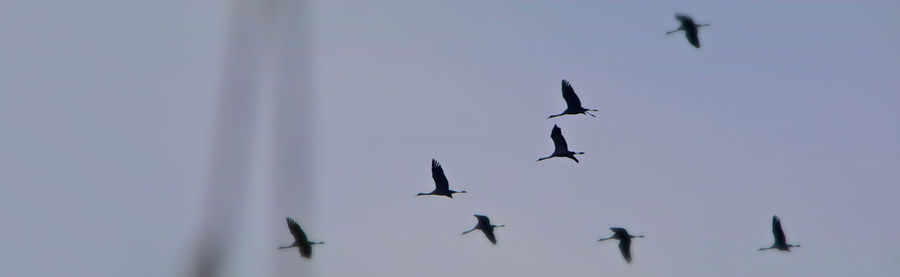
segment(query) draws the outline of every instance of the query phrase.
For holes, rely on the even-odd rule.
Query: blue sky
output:
[[[261,99],[246,117],[255,122],[245,191],[231,192],[248,200],[233,217],[241,224],[227,256],[227,275],[410,276],[510,275],[629,276],[895,276],[900,270],[896,195],[900,195],[900,124],[898,3],[887,1],[780,1],[700,2],[476,1],[316,1],[300,12],[309,25],[291,25],[290,8],[251,18],[247,32],[271,25],[271,33],[244,36],[248,39],[298,35],[292,28],[307,28],[305,56],[279,60],[293,48],[247,48],[265,53],[257,68],[248,68],[263,81],[246,91]],[[77,4],[57,0],[55,5],[15,0],[0,12],[0,32],[6,34],[0,78],[0,210],[3,275],[166,276],[182,274],[190,260],[210,179],[220,92],[228,87],[228,52],[233,16],[249,5],[210,1],[90,1]],[[269,172],[279,154],[271,144],[278,140],[276,98],[290,89],[279,66],[300,60],[309,61],[307,103],[296,103],[307,117],[296,126],[311,143],[302,146],[299,187],[283,191]],[[309,261],[274,247],[291,242],[283,217],[296,217],[313,240],[325,241]],[[433,189],[429,166],[432,157],[443,163],[452,187],[470,191],[454,199],[413,196]],[[586,107],[599,109],[598,117],[574,116],[545,119],[565,109],[559,86],[561,78],[571,81]],[[594,243],[616,225],[647,237],[633,241],[634,263],[625,265],[614,242]],[[703,49],[693,49],[681,35],[662,35],[678,26],[676,11],[713,25],[700,33]],[[549,132],[558,123],[573,150],[586,152],[579,164],[563,159],[534,162],[552,151]],[[790,253],[755,251],[771,244],[770,222],[773,214],[781,215],[789,242],[804,245]],[[471,214],[486,214],[498,225],[496,247],[478,233],[459,236],[477,222]],[[275,18],[264,26],[251,19]]]

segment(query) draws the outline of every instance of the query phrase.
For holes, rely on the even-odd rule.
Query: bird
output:
[[[435,184],[435,188],[432,192],[428,193],[418,193],[417,196],[428,195],[439,195],[448,197],[453,198],[452,194],[457,193],[466,193],[466,191],[455,191],[449,189],[449,183],[440,164],[434,159],[432,159],[432,176]]]
[[[777,249],[781,251],[786,251],[790,252],[790,247],[800,247],[800,245],[792,245],[787,243],[785,235],[781,225],[781,221],[779,217],[773,216],[772,226],[772,230],[774,237],[774,242],[772,246],[765,248],[760,248],[759,251],[771,249]]]
[[[587,109],[582,107],[579,99],[570,83],[564,79],[562,81],[562,95],[567,105],[567,109],[562,113],[555,115],[550,115],[548,119],[560,116],[567,114],[586,114],[596,118],[596,116],[588,112],[591,111],[599,111],[595,109]]]
[[[585,153],[583,152],[573,152],[568,150],[566,141],[561,132],[561,129],[555,124],[551,133],[551,139],[553,140],[555,148],[554,152],[550,156],[538,159],[537,161],[540,161],[554,157],[567,157],[573,160],[577,163],[580,161],[573,155],[580,155]]]
[[[491,225],[490,220],[487,216],[481,215],[477,215],[476,213],[475,217],[479,220],[476,226],[470,230],[464,232],[460,235],[464,235],[479,228],[483,232],[489,241],[494,245],[496,245],[496,239],[494,233],[494,227],[505,227],[505,225]]]
[[[610,239],[615,239],[619,240],[619,247],[622,254],[627,263],[630,263],[632,259],[631,254],[630,247],[632,238],[643,238],[643,235],[639,235],[635,236],[628,233],[626,229],[619,227],[612,227],[610,228],[614,233],[611,237],[607,238],[602,238],[597,241],[602,241]]]
[[[675,18],[681,22],[681,26],[677,29],[672,31],[667,32],[666,35],[679,31],[685,31],[685,35],[689,42],[696,48],[700,48],[700,44],[698,35],[698,31],[699,27],[705,27],[710,25],[708,24],[696,24],[692,18],[686,15],[682,14],[676,14]]]
[[[299,248],[300,255],[305,258],[310,259],[312,254],[312,249],[311,245],[324,244],[324,242],[316,242],[308,241],[307,236],[296,221],[289,217],[286,218],[289,229],[295,240],[295,242],[288,246],[282,246],[277,249],[283,249],[295,247]]]

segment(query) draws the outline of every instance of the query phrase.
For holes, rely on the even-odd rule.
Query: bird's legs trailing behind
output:
[[[477,226],[467,231],[462,232],[461,235],[464,235],[477,229],[478,229]]]

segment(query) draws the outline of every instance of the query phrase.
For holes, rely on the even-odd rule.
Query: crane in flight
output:
[[[580,161],[573,155],[580,155],[585,153],[583,152],[573,152],[568,150],[566,141],[561,132],[561,129],[555,124],[551,133],[551,138],[553,141],[555,148],[554,152],[550,156],[546,157],[540,158],[536,161],[540,161],[554,157],[566,157],[572,159],[577,163]]]
[[[619,240],[619,248],[623,256],[627,263],[630,263],[632,259],[630,250],[631,242],[631,238],[643,238],[643,235],[637,235],[637,236],[629,234],[626,229],[618,227],[614,227],[610,228],[614,233],[611,237],[607,238],[602,238],[597,241],[603,241],[611,239],[615,239]]]
[[[595,109],[589,109],[582,107],[581,102],[570,83],[564,79],[562,81],[562,95],[567,105],[566,111],[556,115],[550,115],[548,119],[560,116],[567,114],[586,114],[596,118],[596,116],[588,112],[591,111],[599,111]]]
[[[692,18],[686,15],[682,14],[676,14],[675,18],[682,23],[679,28],[675,30],[667,32],[666,35],[674,33],[678,31],[684,31],[687,39],[695,48],[700,48],[700,43],[698,33],[698,28],[709,26],[709,24],[696,24]]]
[[[301,256],[305,258],[310,259],[312,254],[312,245],[320,244],[324,244],[324,242],[316,242],[308,241],[307,237],[305,233],[301,228],[298,223],[291,218],[287,217],[286,219],[289,229],[295,240],[295,242],[288,246],[282,246],[277,249],[283,249],[295,247],[298,247],[300,252]]]
[[[464,235],[479,228],[484,233],[487,238],[492,244],[496,245],[496,239],[494,233],[494,227],[505,227],[505,225],[491,225],[490,220],[487,216],[481,215],[473,215],[479,220],[476,226],[470,230],[464,232],[460,235]]]
[[[434,159],[432,159],[432,176],[435,184],[435,188],[432,192],[428,193],[418,193],[417,196],[428,195],[439,195],[448,197],[453,199],[452,194],[457,193],[466,193],[466,191],[455,191],[449,189],[449,183],[440,164]]]
[[[777,249],[781,251],[786,251],[790,252],[790,247],[800,247],[800,245],[792,245],[787,243],[785,234],[782,228],[781,221],[777,216],[773,216],[772,226],[772,230],[774,237],[774,242],[772,246],[765,248],[759,248],[760,251],[771,249]]]

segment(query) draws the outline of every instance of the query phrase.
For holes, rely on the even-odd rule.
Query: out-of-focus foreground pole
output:
[[[233,246],[245,232],[239,232],[243,224],[249,221],[247,217],[262,218],[273,226],[265,226],[267,238],[257,241],[272,242],[271,249],[275,252],[275,238],[289,238],[278,234],[288,234],[283,217],[292,216],[306,223],[311,219],[310,170],[308,159],[312,154],[311,119],[312,113],[310,76],[311,62],[309,4],[304,0],[234,0],[232,6],[223,73],[223,82],[216,104],[216,126],[212,144],[211,170],[209,176],[203,216],[188,275],[201,277],[230,275],[223,271],[230,252],[239,251]],[[244,268],[258,269],[262,274],[309,276],[307,266],[300,264],[299,256],[283,253],[293,259],[293,265],[282,259],[275,259],[271,262],[239,261],[248,263]],[[260,190],[275,192],[270,198],[275,205],[260,210],[271,212],[264,214],[247,213],[251,192]],[[253,178],[254,169],[261,169],[253,162],[260,150],[268,152],[264,157],[270,158],[259,173],[269,178]],[[260,129],[270,134],[259,134]]]

